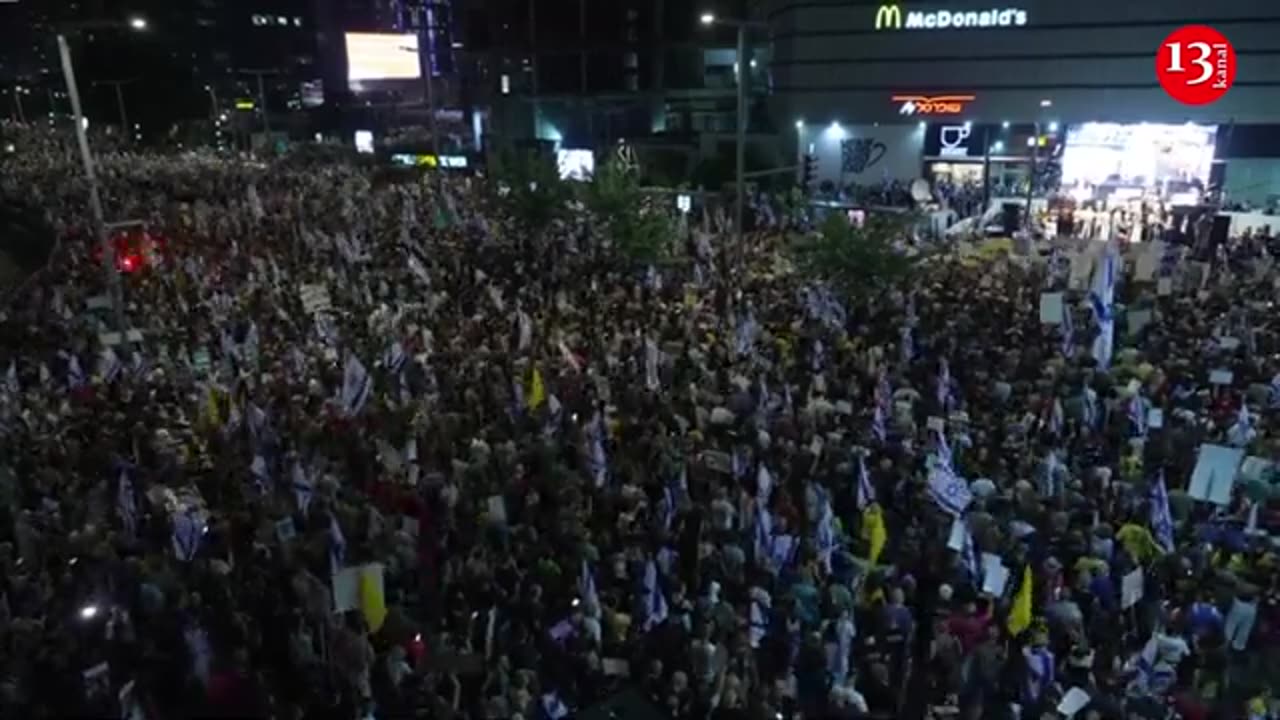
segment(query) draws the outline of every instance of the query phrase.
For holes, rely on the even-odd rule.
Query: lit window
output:
[[[501,75],[501,91],[504,96],[510,93],[510,77],[506,74]]]
[[[268,18],[262,15],[256,14],[252,16],[252,24],[256,26],[262,26],[267,24]]]
[[[303,23],[302,22],[302,18],[299,16],[293,16],[293,22],[296,27],[302,27]]]
[[[283,26],[287,26],[289,21],[287,17],[281,16],[277,16],[276,20],[278,25]]]

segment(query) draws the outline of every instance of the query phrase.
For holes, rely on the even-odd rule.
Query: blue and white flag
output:
[[[570,715],[570,711],[557,692],[551,691],[540,696],[540,703],[541,709],[547,720],[562,720]]]
[[[885,412],[883,406],[877,404],[873,409],[871,425],[871,431],[876,440],[882,443],[886,442],[887,438],[887,429],[885,419]]]
[[[301,461],[295,461],[293,465],[291,483],[299,511],[306,516],[314,491],[314,484],[303,467]]]
[[[599,599],[593,574],[587,561],[584,559],[581,563],[580,574],[578,580],[578,592],[584,606],[587,610],[589,614],[599,609]]]
[[[345,565],[347,544],[339,524],[334,515],[330,514],[330,521],[329,536],[330,544],[329,551],[331,570],[332,574],[337,574]]]
[[[928,485],[928,494],[942,510],[954,516],[961,516],[974,498],[966,482],[952,471],[949,465],[939,465],[929,472]]]
[[[1128,401],[1127,414],[1130,425],[1131,437],[1146,439],[1148,432],[1148,403],[1140,394],[1136,394]]]
[[[1227,429],[1227,439],[1234,447],[1245,447],[1258,435],[1253,427],[1253,419],[1247,407],[1247,403],[1242,400],[1241,404],[1236,416],[1236,421]]]
[[[757,597],[757,589],[753,589],[750,602],[749,619],[749,641],[752,648],[757,650],[768,631],[771,609],[764,597]],[[759,590],[760,594],[764,592]]]
[[[948,472],[954,473],[953,456],[951,447],[943,430],[934,431],[935,448],[933,453],[937,463]]]
[[[980,558],[977,552],[974,540],[971,531],[962,517],[957,517],[956,521],[962,524],[964,533],[961,551],[961,558],[971,579],[976,585],[981,586],[983,575],[983,571]]]
[[[265,493],[267,487],[270,480],[270,473],[265,458],[260,454],[254,456],[251,462],[250,469],[251,476],[255,487],[259,493]]]
[[[644,342],[644,354],[645,384],[647,389],[656,392],[661,388],[661,384],[659,372],[659,366],[660,358],[658,346],[652,339],[646,338]]]
[[[751,354],[760,331],[759,326],[752,313],[749,309],[739,317],[735,330],[735,352],[738,357],[743,357]]]
[[[753,551],[757,563],[763,566],[764,560],[771,556],[773,531],[772,526],[772,516],[766,507],[757,504],[755,511],[755,519],[753,541]]]
[[[337,345],[339,341],[339,334],[336,321],[326,313],[320,312],[315,314],[314,327],[317,335],[324,344],[333,347]]]
[[[643,579],[644,599],[644,616],[643,627],[646,632],[663,623],[668,617],[668,605],[658,579],[657,567],[651,558],[646,565]]]
[[[1060,398],[1055,397],[1050,407],[1047,428],[1051,434],[1061,436],[1065,428],[1065,410]]]
[[[136,537],[138,516],[137,513],[137,505],[133,486],[126,469],[121,469],[118,479],[117,500],[117,509],[126,535],[130,538]]]
[[[949,364],[946,358],[939,359],[938,374],[936,380],[936,397],[937,403],[942,412],[945,413],[950,412],[952,379],[949,368]]]
[[[1084,425],[1095,429],[1101,425],[1104,419],[1101,411],[1098,405],[1098,400],[1096,391],[1089,387],[1084,388],[1082,408]]]
[[[877,501],[875,490],[867,469],[864,455],[858,454],[858,481],[856,497],[856,503],[857,509],[861,511],[871,504]]]
[[[102,355],[99,364],[99,375],[105,383],[109,384],[115,382],[121,375],[124,368],[123,364],[118,356],[112,348],[107,348]]]
[[[172,519],[173,523],[173,534],[172,538],[175,557],[184,562],[189,562],[193,560],[198,552],[205,529],[200,519],[194,510],[187,510],[186,512],[174,514]]]
[[[763,463],[759,463],[757,472],[756,491],[756,499],[758,504],[763,507],[767,507],[771,497],[774,485],[773,477],[767,468]]]
[[[832,557],[838,545],[837,538],[834,527],[834,514],[829,497],[823,496],[820,516],[816,532],[816,541],[818,557],[828,574],[832,572]]]
[[[1161,468],[1155,482],[1152,486],[1150,493],[1150,521],[1155,539],[1166,552],[1172,552],[1174,548],[1174,523],[1170,510],[1164,472]]]
[[[1060,349],[1063,356],[1069,359],[1075,357],[1075,345],[1073,313],[1068,303],[1063,303],[1063,315],[1060,329],[1061,335],[1061,344]]]
[[[349,353],[345,365],[341,399],[344,412],[349,416],[357,415],[362,410],[372,394],[372,381],[365,367],[354,353]]]
[[[86,382],[86,376],[80,364],[79,359],[75,354],[68,353],[67,380],[69,389],[74,390],[83,386]]]
[[[589,471],[596,488],[604,487],[607,481],[609,472],[607,455],[604,443],[605,428],[602,414],[597,412],[587,429],[588,455],[587,460]]]
[[[1114,296],[1118,259],[1113,249],[1108,247],[1107,251],[1095,273],[1089,298],[1099,331],[1092,347],[1092,354],[1100,368],[1105,369],[1109,367],[1112,358],[1114,337]]]
[[[383,364],[389,373],[393,374],[398,374],[405,369],[408,359],[408,355],[400,341],[394,341],[385,352],[383,358]]]
[[[1280,372],[1272,378],[1268,387],[1268,398],[1269,404],[1272,409],[1280,408]]]

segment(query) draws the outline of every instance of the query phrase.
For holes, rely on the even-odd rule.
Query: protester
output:
[[[669,264],[636,267],[615,255],[607,220],[583,211],[535,237],[504,209],[498,184],[481,178],[386,177],[376,167],[333,159],[262,164],[210,156],[103,152],[99,166],[107,218],[142,220],[147,235],[123,281],[127,332],[112,334],[108,289],[92,239],[87,191],[67,137],[5,125],[26,139],[0,175],[0,191],[37,198],[61,236],[52,264],[4,307],[4,469],[0,485],[0,710],[4,717],[556,718],[625,696],[673,718],[1042,717],[1063,713],[1104,719],[1201,704],[1227,717],[1273,717],[1279,575],[1270,497],[1280,387],[1272,257],[1180,258],[1146,280],[1107,243],[1045,242],[1029,257],[966,248],[920,261],[906,281],[886,292],[841,298],[790,269],[785,239],[766,222],[738,248],[704,225]],[[1201,443],[1239,447],[1259,460],[1203,494],[1191,482]],[[1066,292],[1061,321],[1046,324],[1036,309],[1043,291]]]

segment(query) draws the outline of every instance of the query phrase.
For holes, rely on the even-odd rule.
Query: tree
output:
[[[503,153],[496,158],[494,173],[499,205],[524,228],[531,237],[538,237],[556,220],[567,215],[573,189],[561,178],[553,159],[542,152],[529,151],[523,154]]]
[[[816,233],[796,240],[791,248],[797,271],[810,279],[826,284],[848,297],[862,297],[877,292],[907,276],[922,256],[908,256],[894,244],[909,235],[912,222],[911,216],[878,213],[869,215],[861,226],[854,226],[841,212],[832,212]]]
[[[592,218],[611,245],[623,259],[631,263],[647,265],[663,262],[671,256],[672,244],[676,237],[675,226],[668,214],[654,205],[642,190],[635,174],[621,163],[612,160],[599,167],[589,183],[583,187],[583,198]]]

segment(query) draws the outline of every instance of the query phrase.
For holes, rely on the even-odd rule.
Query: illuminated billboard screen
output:
[[[1136,187],[1178,186],[1196,183],[1207,184],[1213,160],[1217,127],[1213,125],[1144,123],[1131,124],[1109,123],[1083,123],[1069,128],[1062,160],[1062,178],[1064,185],[1110,185]]]
[[[421,78],[421,72],[418,48],[418,37],[413,34],[367,33],[346,33],[345,37],[348,65],[348,84],[365,81],[386,80],[409,80]]]

